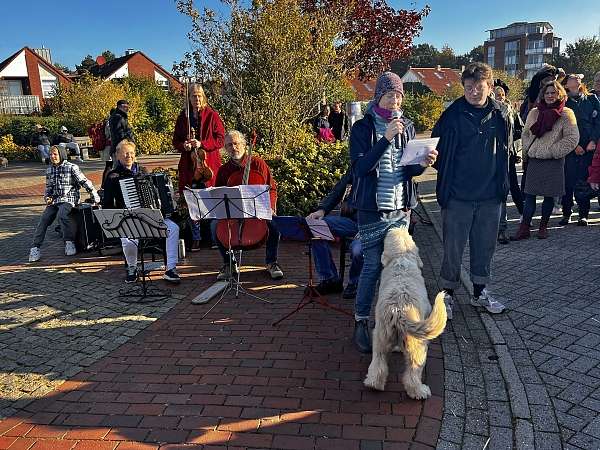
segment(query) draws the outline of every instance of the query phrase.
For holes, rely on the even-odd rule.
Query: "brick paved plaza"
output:
[[[287,277],[274,283],[260,270],[264,250],[249,252],[243,278],[245,286],[272,303],[229,296],[204,319],[200,319],[211,305],[192,305],[189,300],[212,283],[220,264],[217,251],[205,248],[180,263],[183,281],[169,301],[135,306],[117,300],[124,273],[121,257],[85,253],[66,259],[57,234],[50,230],[40,263],[26,263],[33,228],[41,210],[42,164],[16,164],[0,172],[0,310],[0,449],[157,449],[277,448],[296,449],[421,449],[600,448],[600,337],[598,212],[594,210],[590,227],[552,228],[548,241],[531,240],[499,247],[495,259],[495,280],[491,290],[507,299],[508,312],[495,317],[475,312],[461,288],[452,325],[431,345],[425,376],[434,396],[425,402],[408,400],[397,377],[401,369],[399,354],[394,356],[387,392],[375,394],[361,386],[370,358],[356,353],[351,345],[352,319],[311,306],[276,328],[271,323],[298,303],[307,274],[303,245],[284,241],[280,247],[280,261]],[[420,188],[424,208],[419,212],[433,221],[434,226],[418,225],[415,236],[425,263],[424,274],[431,298],[437,293],[441,251],[438,208],[432,193],[435,173],[424,175]],[[86,162],[81,167],[96,184],[101,172],[101,162]],[[143,162],[154,167],[176,164],[176,157],[156,157]],[[332,295],[331,302],[351,310],[353,303]],[[518,218],[511,210],[512,229]]]

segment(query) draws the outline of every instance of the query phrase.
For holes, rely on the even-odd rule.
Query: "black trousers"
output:
[[[510,191],[512,199],[518,211],[521,216],[523,214],[524,202],[524,198],[521,187],[519,186],[519,182],[516,168],[516,164],[517,156],[512,154],[509,158],[509,177]],[[525,177],[523,174],[523,179]]]
[[[575,190],[576,183],[587,183],[588,173],[588,169],[592,161],[594,152],[587,152],[583,155],[579,156],[573,151],[566,156],[565,161],[565,194],[562,199],[562,208],[563,216],[569,216],[572,214],[573,200],[574,196],[579,209],[579,218],[588,218],[590,207],[590,198],[587,196],[580,196]]]

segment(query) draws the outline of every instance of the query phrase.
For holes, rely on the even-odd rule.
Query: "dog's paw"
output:
[[[430,398],[431,394],[430,388],[425,384],[421,384],[413,387],[406,388],[407,395],[414,399],[420,400]]]
[[[380,391],[384,391],[385,387],[385,383],[375,379],[375,377],[372,377],[368,375],[367,376],[364,381],[364,385],[369,388]]]

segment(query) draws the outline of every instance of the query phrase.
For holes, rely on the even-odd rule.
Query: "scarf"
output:
[[[536,122],[530,128],[533,135],[540,139],[546,132],[551,131],[556,121],[562,116],[562,112],[565,106],[566,100],[565,98],[564,100],[553,103],[555,104],[547,105],[545,101],[542,101],[537,104],[538,112],[538,117]]]
[[[374,105],[373,107],[373,111],[375,112],[384,119],[389,122],[392,118],[392,113],[393,111],[383,108],[379,107],[378,105]]]

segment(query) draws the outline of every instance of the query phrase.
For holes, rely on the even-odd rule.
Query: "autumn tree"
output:
[[[422,21],[428,14],[431,9],[427,5],[421,10],[412,9],[408,10],[394,8],[385,0],[302,0],[304,4],[304,9],[309,12],[324,11],[333,16],[340,18],[342,27],[336,41],[338,53],[343,59],[343,65],[346,72],[355,71],[362,80],[375,77],[385,70],[389,70],[393,61],[405,56],[409,55],[414,37],[418,35],[422,29]]]
[[[192,76],[204,82],[213,103],[225,116],[227,124],[244,130],[257,129],[270,147],[283,150],[306,121],[317,114],[320,100],[324,97],[329,101],[336,99],[346,100],[351,98],[351,91],[343,80],[343,69],[336,52],[334,41],[339,29],[337,19],[324,12],[309,13],[303,10],[297,0],[279,0],[253,4],[249,9],[234,1],[229,3],[231,10],[228,18],[219,17],[212,11],[197,12],[191,0],[177,1],[178,9],[192,19],[192,31],[188,34],[195,50],[185,55],[185,59],[174,67],[176,74]]]

